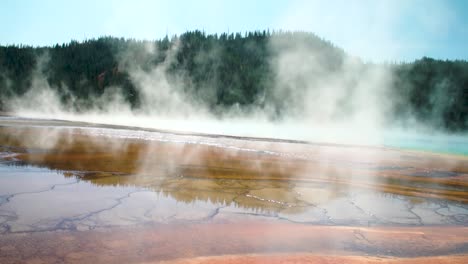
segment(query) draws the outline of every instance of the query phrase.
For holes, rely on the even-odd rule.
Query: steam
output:
[[[7,107],[20,116],[59,119],[187,132],[301,140],[320,142],[371,145],[383,145],[389,134],[409,128],[413,131],[425,128],[409,115],[403,120],[393,120],[392,112],[401,100],[392,88],[393,72],[391,65],[366,63],[328,45],[317,45],[308,34],[296,32],[293,39],[287,34],[275,34],[270,37],[268,48],[272,56],[270,66],[274,74],[273,85],[255,100],[262,102],[247,108],[237,105],[221,110],[212,107],[217,88],[216,73],[206,73],[215,76],[203,86],[204,94],[193,90],[189,75],[182,66],[175,74],[169,71],[181,46],[180,39],[174,38],[165,54],[157,54],[161,50],[152,42],[146,42],[143,49],[138,45],[129,47],[115,55],[119,62],[118,70],[127,72],[140,97],[137,107],[132,107],[122,92],[122,87],[107,87],[101,95],[81,101],[68,92],[66,87],[61,88],[70,99],[65,105],[56,91],[47,81],[46,67],[48,60],[47,54],[40,57],[33,75],[31,88],[23,95],[9,101]],[[217,47],[197,54],[197,60],[215,62],[220,59]],[[151,63],[150,58],[164,58],[162,62],[155,65]],[[277,115],[279,108],[283,112]]]
[[[298,38],[301,40],[291,44],[286,37],[273,37],[271,43],[272,49],[278,54],[274,61],[276,76],[274,93],[275,101],[281,101],[289,111],[288,115],[294,122],[307,124],[315,131],[320,130],[339,140],[363,142],[358,137],[364,137],[368,140],[379,142],[378,134],[384,129],[387,122],[385,118],[391,110],[392,106],[387,103],[392,78],[390,69],[383,66],[363,64],[360,60],[341,54],[336,54],[330,61],[330,51],[324,50],[329,47],[311,47],[307,38]]]
[[[179,47],[179,40],[167,51],[165,59],[162,63],[145,70],[145,66],[150,64],[144,60],[147,58],[153,58],[157,52],[157,47],[151,44],[146,44],[144,50],[139,50],[139,46],[134,49],[130,49],[118,55],[120,59],[121,68],[125,71],[129,72],[131,80],[135,85],[140,95],[141,105],[135,112],[136,115],[147,116],[155,116],[169,118],[186,118],[191,115],[198,116],[204,116],[208,114],[208,110],[204,108],[201,102],[198,102],[187,93],[184,92],[184,83],[185,75],[183,72],[174,78],[167,74],[169,68],[173,63]]]
[[[66,111],[66,108],[60,103],[60,98],[56,92],[52,90],[47,81],[46,77],[43,73],[45,69],[44,70],[45,63],[49,58],[45,55],[37,59],[37,65],[32,74],[32,78],[31,87],[23,96],[14,98],[6,104],[12,109],[23,109],[27,111],[31,111],[39,106],[41,108],[37,110],[46,115],[51,115],[62,112]]]
[[[357,215],[366,221],[375,221],[375,215],[386,215],[381,208],[387,208],[390,200],[373,194],[388,191],[400,179],[399,174],[418,172],[426,173],[434,168],[451,172],[466,160],[450,158],[435,158],[394,150],[361,147],[361,145],[398,145],[407,138],[409,132],[419,137],[418,133],[428,131],[425,126],[416,122],[411,113],[395,121],[394,110],[404,103],[393,87],[395,75],[391,65],[366,63],[340,50],[311,39],[311,35],[295,32],[293,38],[287,33],[274,35],[269,38],[268,51],[271,56],[269,63],[273,76],[270,87],[253,99],[256,103],[248,107],[237,105],[222,107],[213,106],[219,85],[216,72],[205,72],[209,77],[200,91],[193,90],[191,77],[182,65],[175,71],[171,68],[182,46],[179,38],[171,40],[170,48],[163,53],[153,42],[145,42],[144,48],[130,45],[113,56],[118,60],[118,70],[127,73],[138,94],[139,101],[132,105],[124,92],[125,87],[110,86],[100,93],[85,100],[74,97],[67,87],[51,87],[47,79],[48,54],[43,54],[37,61],[37,66],[32,75],[31,87],[26,93],[7,102],[7,107],[17,116],[51,119],[58,119],[186,132],[299,140],[330,143],[360,145],[348,148],[331,144],[313,145],[210,137],[100,128],[43,129],[41,135],[35,127],[23,135],[13,133],[11,141],[20,146],[41,148],[45,152],[30,160],[54,169],[108,173],[115,172],[126,173],[135,177],[119,177],[119,183],[140,186],[153,186],[158,191],[170,193],[177,200],[191,202],[204,199],[231,206],[226,212],[240,210],[235,206],[244,206],[256,210],[256,205],[278,213],[279,217],[297,222],[321,222],[315,218],[328,218],[333,225],[353,218]],[[196,55],[196,59],[209,64],[221,60],[217,46]],[[408,210],[410,202],[399,202],[406,214],[400,219],[414,218]],[[443,96],[436,94],[433,102],[444,106]],[[432,119],[436,120],[443,109],[437,109]],[[441,83],[437,90],[442,94],[446,83]],[[71,162],[60,162],[72,153]],[[401,167],[404,171],[392,172],[393,167]],[[155,57],[162,60],[156,65],[151,61]],[[217,179],[223,179],[227,186],[219,185]],[[183,173],[198,180],[195,184]],[[227,193],[224,187],[237,189]],[[289,208],[289,204],[299,203],[297,207]],[[68,97],[67,103],[63,103],[62,96]],[[167,179],[167,188],[161,181]],[[362,188],[371,192],[362,194]],[[403,186],[412,184],[401,181]]]

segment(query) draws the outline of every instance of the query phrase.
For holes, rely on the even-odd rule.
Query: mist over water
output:
[[[32,77],[31,88],[24,94],[7,101],[7,107],[14,115],[48,119],[58,119],[186,132],[299,140],[315,142],[403,147],[466,154],[465,147],[457,145],[457,141],[463,140],[464,134],[448,134],[434,126],[419,122],[410,114],[396,117],[393,113],[401,105],[402,97],[393,88],[394,71],[390,65],[366,63],[330,46],[311,44],[310,39],[300,35],[292,40],[286,35],[271,35],[268,41],[268,50],[272,55],[268,63],[274,74],[267,91],[254,96],[252,105],[247,107],[236,104],[221,109],[208,106],[215,101],[217,81],[207,82],[202,90],[194,91],[186,86],[193,82],[183,68],[176,73],[169,73],[180,48],[180,40],[176,39],[164,55],[161,63],[154,65],[148,63],[149,58],[158,56],[159,48],[150,42],[142,48],[130,46],[114,55],[118,61],[118,69],[128,74],[140,97],[139,105],[135,108],[126,100],[121,87],[107,87],[101,95],[92,97],[85,102],[69,93],[69,99],[65,104],[56,90],[49,85],[47,72],[48,54],[39,57]],[[213,47],[207,52],[201,52],[196,55],[197,60],[211,63],[221,59],[217,47]],[[413,143],[421,139],[430,145],[433,137],[444,143],[434,147],[424,147],[425,144]],[[282,109],[281,115],[277,114],[278,109]]]
[[[219,2],[176,3],[175,17],[170,11],[165,15],[202,29],[154,40],[132,39],[108,36],[45,47],[0,46],[0,263],[237,263],[252,262],[275,263],[380,262],[405,263],[468,263],[468,107],[468,61],[431,59],[414,50],[423,46],[401,34],[395,26],[412,26],[404,33],[417,32],[428,44],[439,36],[423,37],[430,28],[445,32],[450,14],[444,11],[445,2],[432,3],[393,1],[351,3],[329,0],[330,4],[314,1],[288,1],[275,28],[285,28],[289,31],[264,30],[241,33],[206,33],[193,18],[208,13],[217,13],[216,23],[230,23]],[[149,16],[163,26],[163,2],[127,3],[128,9],[115,2],[95,13],[103,20],[120,5],[118,20],[134,32],[139,30],[131,15]],[[234,12],[236,20],[247,18],[249,13],[267,14],[275,4],[245,3],[230,3],[239,7],[245,14]],[[410,58],[420,58],[412,62],[369,62],[375,58],[409,58],[399,50],[412,51]],[[261,24],[246,20],[242,23],[268,28]],[[88,25],[101,26],[89,18]],[[184,16],[186,9],[195,16]]]

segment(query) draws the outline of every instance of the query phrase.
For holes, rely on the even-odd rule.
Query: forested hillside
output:
[[[325,76],[343,75],[346,62],[351,57],[342,50],[310,33],[298,32],[253,32],[242,34],[207,35],[199,30],[155,41],[145,41],[108,37],[47,47],[9,46],[0,47],[0,110],[10,111],[8,101],[24,94],[36,85],[38,78],[51,89],[58,93],[62,102],[76,111],[83,111],[108,89],[118,87],[124,98],[134,109],[140,108],[144,98],[133,73],[136,71],[156,75],[163,73],[166,83],[175,84],[190,99],[204,105],[215,114],[234,106],[244,109],[254,108],[261,109],[266,108],[273,109],[273,119],[289,113],[288,106],[283,101],[294,97],[291,93],[301,94],[301,89],[314,89],[315,81]],[[391,72],[391,92],[399,96],[391,112],[392,119],[410,116],[421,122],[455,131],[468,130],[468,61],[444,61],[425,58],[409,63],[385,64],[367,64],[354,57],[360,67],[381,67]],[[293,80],[294,84],[287,94],[272,93],[280,85],[289,85],[288,81],[278,82],[278,61],[283,52],[294,49],[313,52],[303,59],[306,65],[311,57],[318,66],[303,72],[306,76],[299,75]],[[308,67],[296,59],[288,68],[288,74]],[[343,86],[353,86],[361,76],[353,71],[351,77],[347,76]],[[149,89],[160,89],[157,84]],[[304,106],[295,104],[299,110]]]

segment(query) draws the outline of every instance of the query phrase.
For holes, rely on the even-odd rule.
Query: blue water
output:
[[[389,147],[394,147],[398,148],[416,150],[461,155],[468,156],[468,135],[432,135],[394,133],[396,134],[388,135],[385,138],[384,146]]]

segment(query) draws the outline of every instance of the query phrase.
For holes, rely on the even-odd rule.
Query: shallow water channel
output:
[[[442,154],[378,147],[306,143],[302,142],[178,133],[132,128],[104,126],[58,121],[5,118],[0,121],[0,263],[33,262],[39,263],[140,262],[214,263],[248,257],[252,263],[265,263],[302,257],[304,263],[327,263],[325,257],[364,258],[378,260],[435,262],[452,261],[462,263],[468,260],[468,160],[466,156]]]

